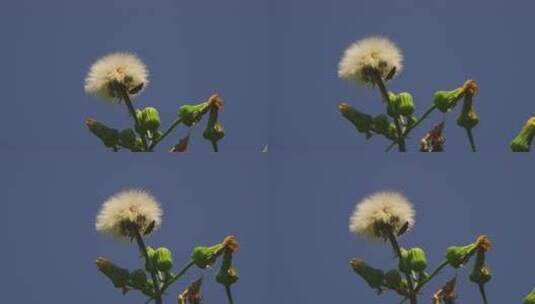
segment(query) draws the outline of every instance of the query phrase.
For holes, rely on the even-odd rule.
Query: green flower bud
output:
[[[457,121],[457,125],[464,128],[468,129],[472,129],[473,128],[479,123],[479,119],[477,114],[474,109],[469,109],[466,113],[462,113],[458,116]]]
[[[225,246],[222,244],[218,244],[213,246],[208,247],[204,246],[199,246],[194,248],[192,254],[192,259],[196,266],[202,269],[212,265],[217,257],[221,252]]]
[[[216,107],[212,107],[209,115],[208,122],[205,129],[203,133],[203,137],[207,140],[212,141],[210,142],[216,143],[220,140],[225,136],[224,129],[220,123],[218,121],[218,110]]]
[[[385,284],[388,288],[396,290],[401,288],[402,280],[401,273],[397,270],[391,270],[385,273]]]
[[[383,114],[381,114],[375,117],[373,122],[376,130],[380,133],[383,134],[387,134],[390,126],[390,124],[389,120],[387,116]]]
[[[129,279],[130,285],[134,288],[139,290],[143,290],[147,284],[147,277],[145,272],[141,269],[138,269],[130,273]]]
[[[456,106],[457,102],[464,92],[464,88],[462,87],[452,91],[438,91],[434,94],[433,99],[434,104],[440,112],[446,112],[452,109]]]
[[[458,268],[466,263],[469,259],[474,253],[477,245],[473,243],[465,246],[452,246],[447,248],[446,255],[446,259],[451,267]]]
[[[203,114],[207,112],[210,106],[210,102],[205,102],[195,105],[186,104],[180,107],[178,114],[183,124],[189,127],[194,125],[198,123],[201,119]]]
[[[394,118],[399,117],[400,113],[400,100],[399,96],[389,91],[388,95],[387,108],[387,115]]]
[[[409,251],[404,248],[400,248],[401,258],[400,256],[398,267],[399,270],[404,273],[408,273],[411,271],[409,261]]]
[[[512,152],[529,152],[533,139],[535,135],[535,116],[530,118],[518,134],[513,140],[510,145]]]
[[[151,247],[147,247],[147,249],[148,261],[145,261],[145,268],[148,272],[152,272],[155,271],[156,254],[156,250]]]
[[[129,277],[129,270],[121,268],[115,265],[108,260],[102,257],[96,258],[96,264],[100,271],[110,279],[116,288],[121,288],[125,291],[127,286]]]
[[[344,118],[345,118],[349,121],[355,126],[359,133],[365,134],[368,138],[372,136],[370,132],[372,128],[373,124],[373,117],[356,109],[345,103],[341,103],[338,107]]]
[[[122,145],[130,149],[135,149],[136,147],[136,139],[137,139],[136,135],[132,129],[123,129],[119,134],[119,140]]]
[[[115,129],[110,128],[99,122],[91,118],[87,118],[85,122],[91,132],[99,138],[107,148],[112,148],[116,147],[119,141],[119,132]]]
[[[416,272],[420,272],[424,271],[427,266],[427,262],[426,255],[423,249],[416,247],[415,248],[411,248],[408,253],[409,267],[412,270]]]
[[[362,260],[356,259],[351,260],[351,265],[354,271],[367,282],[370,287],[374,289],[381,289],[385,276],[383,271],[379,269],[376,269],[368,265]]]
[[[147,280],[145,286],[141,289],[142,293],[149,297],[154,297],[154,284],[152,280]]]
[[[155,251],[154,256],[155,266],[159,271],[166,272],[171,270],[173,266],[172,254],[170,250],[164,247],[160,247]]]
[[[219,271],[216,275],[216,281],[226,287],[228,287],[237,282],[239,278],[238,274],[236,270],[232,264],[232,250],[225,250],[223,257],[222,265]]]
[[[470,273],[469,278],[472,282],[482,285],[487,283],[487,282],[491,280],[492,276],[490,269],[487,264],[476,268]]]
[[[415,106],[412,95],[411,94],[406,92],[403,92],[398,95],[399,103],[399,114],[400,114],[407,117],[411,116],[415,111]]]
[[[535,304],[535,288],[524,298],[523,303],[524,304]]]
[[[139,122],[140,124],[141,129],[146,130],[153,132],[153,133],[157,131],[160,126],[160,118],[158,110],[152,107],[146,107],[141,113],[141,118]]]

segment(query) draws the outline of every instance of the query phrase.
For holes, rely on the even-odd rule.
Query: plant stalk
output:
[[[488,302],[484,286],[483,284],[478,284],[479,290],[484,304],[488,304]]]
[[[145,137],[146,136],[137,130],[140,129],[140,125],[131,100],[128,93],[124,87],[122,85],[120,90],[122,94],[122,98],[126,105],[128,110],[134,121],[135,127],[136,132],[139,134],[143,143],[144,149],[146,151],[148,150],[148,146],[147,141]]]
[[[148,255],[146,246],[140,233],[138,228],[134,227],[132,230],[135,232],[135,236],[137,244],[145,259],[147,264],[150,265],[153,270],[154,271],[150,271],[151,277],[153,281],[154,285],[154,295],[155,303],[157,304],[161,304],[163,303],[160,290],[160,285],[158,277],[156,273],[155,266],[152,261],[149,257]]]
[[[177,118],[167,130],[157,139],[153,141],[149,148],[149,151],[152,151],[156,146],[159,143],[173,131],[182,121],[182,119],[181,118]]]
[[[411,304],[417,304],[416,292],[412,278],[409,273],[404,273],[408,283],[409,291],[409,299]],[[399,260],[401,261],[402,256],[401,254],[401,250],[396,238],[390,228],[388,232],[388,237],[391,244]]]
[[[233,299],[230,286],[225,286],[225,289],[226,293],[229,303],[229,304],[233,304]]]

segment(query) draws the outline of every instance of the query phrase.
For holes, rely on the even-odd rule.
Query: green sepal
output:
[[[388,92],[387,108],[387,112],[388,116],[395,118],[399,117],[400,115],[400,100],[399,96],[392,92]]]
[[[170,271],[173,267],[173,265],[172,254],[170,250],[164,247],[160,247],[155,251],[154,256],[155,267],[160,271],[165,272]]]
[[[223,243],[208,247],[206,246],[198,246],[193,249],[191,258],[195,265],[200,268],[204,269],[209,266],[210,266],[214,263],[216,258],[220,255],[222,250],[224,247]]]
[[[216,281],[226,287],[228,287],[238,281],[239,276],[236,270],[233,266],[232,261],[232,251],[228,249],[223,252],[223,261],[219,271],[216,275]]]
[[[421,272],[425,270],[427,266],[427,260],[425,252],[423,249],[416,247],[409,249],[408,255],[409,265],[409,269],[416,272]]]
[[[139,122],[140,124],[141,129],[146,131],[147,130],[151,131],[153,133],[157,131],[159,129],[160,125],[160,118],[159,113],[157,109],[153,107],[145,107],[141,112],[141,118]]]
[[[208,101],[195,105],[187,104],[180,107],[178,114],[184,125],[190,127],[196,124],[201,120],[202,116],[207,112],[209,108],[211,103]]]
[[[153,268],[155,267],[156,257],[156,250],[153,248],[149,246],[146,248],[147,250],[148,261],[145,261],[145,269],[149,272],[153,272],[157,269]]]
[[[454,108],[464,92],[464,88],[462,87],[452,91],[438,91],[434,93],[433,100],[434,104],[440,112],[446,112]]]
[[[399,114],[403,116],[408,117],[412,115],[415,111],[415,106],[413,98],[411,94],[406,92],[403,92],[398,95],[399,105]]]
[[[446,255],[446,259],[449,265],[455,268],[458,268],[463,265],[467,263],[470,258],[475,252],[476,244],[473,243],[465,246],[452,246],[447,248]]]
[[[405,273],[410,273],[411,268],[410,270],[409,256],[409,252],[408,250],[404,248],[400,248],[400,253],[401,255],[399,259],[398,269],[402,272]]]
[[[535,117],[531,117],[523,127],[515,138],[511,141],[510,147],[513,152],[529,152],[531,147],[532,142],[535,135]]]

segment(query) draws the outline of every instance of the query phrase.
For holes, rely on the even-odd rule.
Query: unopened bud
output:
[[[203,133],[203,137],[207,140],[212,141],[210,142],[216,143],[220,140],[225,136],[225,134],[223,126],[219,123],[218,118],[218,110],[216,107],[212,107],[210,110],[208,121],[205,129]]]
[[[535,135],[535,116],[530,118],[518,134],[513,140],[510,145],[512,152],[529,152],[531,147],[532,142]]]
[[[115,287],[118,288],[126,289],[128,283],[129,275],[129,270],[121,268],[115,265],[108,260],[102,257],[96,258],[96,264],[100,271],[110,279]]]
[[[173,266],[172,254],[170,250],[164,247],[160,247],[155,251],[154,256],[155,266],[159,271],[166,272],[171,270]]]
[[[178,114],[183,124],[189,127],[194,125],[198,123],[201,119],[203,115],[207,112],[210,106],[210,102],[205,102],[195,105],[187,104],[180,107]]]
[[[361,277],[366,281],[371,288],[380,290],[383,284],[384,276],[385,276],[383,271],[372,267],[367,264],[362,260],[356,259],[351,259],[351,265],[354,271]]]
[[[454,108],[464,92],[464,90],[462,87],[452,91],[438,91],[434,94],[433,99],[434,104],[440,112],[446,112]]]
[[[141,118],[139,121],[141,129],[146,130],[153,132],[153,133],[157,131],[160,126],[160,118],[159,113],[157,109],[152,107],[147,107],[141,111]]]
[[[236,270],[232,264],[232,249],[225,249],[223,256],[223,261],[220,269],[216,275],[216,281],[225,286],[228,287],[237,282],[239,278],[238,274]]]
[[[373,117],[356,109],[352,107],[346,103],[341,103],[338,108],[342,115],[354,125],[360,134],[361,133],[366,134],[368,138],[372,135],[370,132],[372,128],[373,124]]]
[[[130,273],[129,280],[131,286],[136,289],[140,290],[144,289],[147,284],[147,277],[145,272],[141,269],[138,269]]]
[[[427,266],[427,262],[426,255],[423,249],[416,247],[410,249],[408,253],[409,267],[412,271],[419,272],[421,272],[425,270]]]
[[[469,259],[475,252],[476,248],[476,244],[473,243],[465,246],[452,246],[447,248],[446,255],[446,259],[451,267],[458,268],[466,263]]]
[[[388,288],[396,290],[400,288],[401,288],[402,278],[400,272],[397,270],[391,270],[385,273],[385,283]]]
[[[86,118],[85,122],[91,132],[99,138],[103,143],[107,147],[111,148],[116,147],[119,141],[119,132],[115,129],[110,128],[99,122],[91,118]]]
[[[408,273],[411,271],[410,266],[409,256],[409,252],[408,250],[404,248],[400,248],[400,253],[401,255],[399,259],[398,269],[402,272],[404,273]]]
[[[412,115],[415,111],[415,106],[412,95],[411,94],[406,92],[403,92],[398,95],[399,105],[399,114],[407,117]]]
[[[136,147],[136,135],[132,129],[123,129],[119,134],[119,139],[121,144],[126,147],[130,149],[135,149]]]
[[[399,117],[400,113],[400,100],[399,96],[394,93],[390,92],[388,93],[387,110],[387,115],[394,118]]]
[[[218,244],[213,246],[208,247],[204,246],[199,246],[194,248],[192,254],[192,260],[198,268],[204,269],[210,266],[214,263],[216,258],[221,254],[221,252],[224,248],[224,244]]]

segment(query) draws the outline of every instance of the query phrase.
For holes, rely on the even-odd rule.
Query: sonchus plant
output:
[[[385,137],[391,143],[388,150],[396,144],[400,152],[407,152],[406,142],[413,130],[432,114],[435,110],[445,113],[451,112],[462,99],[462,108],[457,118],[457,125],[465,129],[472,151],[477,151],[472,130],[478,124],[479,120],[472,101],[479,90],[474,80],[468,80],[459,88],[449,91],[437,91],[433,97],[433,102],[422,115],[416,116],[416,104],[410,92],[402,92],[396,93],[388,90],[386,84],[401,72],[403,67],[402,63],[403,57],[399,48],[387,38],[371,37],[356,42],[347,49],[339,63],[338,74],[340,78],[364,87],[378,88],[381,95],[385,109],[384,113],[377,115],[369,114],[344,102],[339,105],[339,109],[344,118],[354,125],[359,133],[363,134],[369,140],[373,135]],[[433,144],[428,144],[420,151],[431,152],[443,151],[443,142],[435,140]],[[426,135],[425,140],[434,139]]]
[[[361,277],[368,286],[379,294],[385,291],[390,291],[399,295],[403,302],[407,301],[411,304],[417,304],[423,288],[441,272],[444,268],[449,267],[456,270],[466,265],[473,260],[473,265],[468,277],[470,281],[476,284],[481,295],[483,303],[488,303],[485,286],[491,279],[491,271],[486,262],[486,257],[491,245],[488,236],[481,236],[473,243],[461,246],[454,246],[447,248],[442,262],[432,270],[430,270],[425,250],[420,247],[405,248],[400,245],[399,238],[413,228],[415,212],[412,205],[407,198],[399,193],[391,192],[380,192],[372,195],[359,202],[351,216],[349,228],[352,233],[365,237],[370,240],[390,243],[398,263],[389,269],[381,269],[373,267],[360,258],[353,258],[350,262],[351,267],[356,274]],[[450,304],[455,297],[455,278],[450,280],[429,299],[422,301],[428,303],[431,299],[433,304]]]
[[[128,190],[114,195],[104,203],[96,219],[96,230],[122,240],[136,243],[143,261],[140,268],[133,270],[126,269],[102,257],[97,258],[96,263],[98,268],[111,282],[113,286],[121,290],[123,294],[133,290],[142,293],[147,299],[147,303],[153,300],[157,304],[163,304],[163,296],[167,294],[169,288],[186,274],[190,268],[195,267],[202,269],[214,266],[218,260],[223,260],[214,279],[224,287],[229,304],[233,303],[231,287],[238,279],[238,274],[234,266],[233,257],[238,249],[238,242],[234,236],[226,236],[222,242],[214,245],[194,247],[189,261],[179,270],[175,273],[172,252],[166,247],[151,248],[145,244],[145,238],[160,227],[162,220],[162,211],[159,204],[149,193],[139,190]],[[200,290],[202,280],[198,279],[177,296],[179,303],[199,303],[201,296]]]
[[[148,70],[146,66],[137,56],[127,53],[113,53],[101,58],[92,65],[85,79],[85,92],[94,95],[109,103],[124,104],[133,123],[133,127],[120,130],[108,126],[92,118],[87,118],[85,122],[91,133],[97,136],[106,147],[114,151],[125,149],[135,152],[141,152],[154,151],[158,144],[174,131],[177,126],[182,124],[189,128],[197,125],[205,115],[210,115],[203,134],[205,139],[211,142],[214,151],[218,152],[218,141],[224,137],[224,130],[218,119],[218,111],[224,106],[221,98],[217,95],[210,96],[207,101],[197,104],[184,104],[177,111],[176,118],[167,129],[161,129],[160,116],[159,111],[153,107],[147,107],[138,109],[134,106],[133,98],[140,94],[148,85]],[[189,131],[188,135],[170,149],[171,152],[185,152],[189,136]]]

